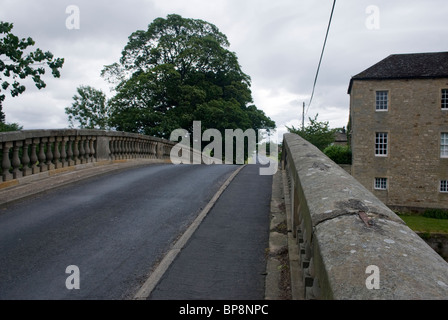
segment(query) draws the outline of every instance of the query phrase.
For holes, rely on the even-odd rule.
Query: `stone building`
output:
[[[387,205],[393,208],[406,207],[410,209],[439,208],[448,208],[448,52],[404,54],[391,55],[352,78],[349,86],[350,106],[351,144],[353,154],[352,175]]]

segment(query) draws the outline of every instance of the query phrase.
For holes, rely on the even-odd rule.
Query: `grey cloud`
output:
[[[75,93],[76,87],[82,84],[87,84],[107,90],[108,84],[98,75],[103,66],[117,61],[129,35],[136,30],[143,29],[157,17],[163,17],[170,13],[176,13],[186,17],[203,19],[214,24],[229,37],[232,51],[236,52],[244,72],[251,76],[255,103],[276,121],[279,128],[290,122],[299,123],[302,101],[308,102],[328,22],[332,1],[292,0],[215,0],[211,1],[153,0],[108,1],[64,0],[58,1],[44,0],[34,1],[18,0],[12,1],[0,0],[0,19],[15,23],[14,32],[23,37],[32,36],[36,41],[36,46],[67,59],[60,79],[52,79],[48,76],[47,88],[37,93],[27,88],[26,97],[7,99],[7,121],[14,121],[24,124],[26,128],[40,126],[44,128],[65,126],[67,121],[63,111]],[[316,89],[315,98],[308,115],[313,117],[317,112],[321,121],[329,121],[332,127],[347,125],[349,102],[347,88],[351,77],[393,53],[446,51],[445,37],[447,29],[445,0],[413,1],[359,0],[353,1],[338,1]],[[65,27],[66,7],[71,4],[79,6],[81,23],[79,30],[69,30]],[[373,4],[380,8],[380,30],[369,30],[366,26],[366,7]]]

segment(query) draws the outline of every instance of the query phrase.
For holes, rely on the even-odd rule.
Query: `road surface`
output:
[[[238,166],[195,166],[151,165],[91,178],[32,197],[0,208],[0,299],[37,299],[41,300],[68,299],[87,300],[91,299],[114,300],[132,299],[149,275],[173,244],[183,233]],[[263,180],[265,193],[259,195],[269,202],[270,183],[269,178],[258,176],[256,166],[247,166],[252,168],[244,168],[229,188],[231,208],[235,208],[237,201],[249,201],[243,194],[249,185],[256,188],[257,182],[241,184],[244,179],[254,178]],[[217,232],[209,228],[208,234],[229,234],[233,223],[251,223],[251,219],[238,221],[234,212],[226,217],[221,213],[214,214],[218,220],[205,220],[203,224],[211,222]],[[261,298],[260,275],[264,263],[258,253],[257,269],[253,270],[257,283],[257,297]],[[164,278],[158,293],[166,291],[162,299],[175,299],[177,295],[169,296],[166,292],[175,292],[177,288],[167,288],[170,278]],[[260,220],[266,230],[258,246],[267,246],[268,214]],[[223,247],[224,254],[238,253],[238,248]],[[204,236],[204,229],[197,229],[199,238]],[[239,262],[234,257],[227,259],[234,264]],[[196,297],[185,295],[185,289],[182,298],[187,299]],[[179,273],[179,263],[173,263]],[[204,280],[214,275],[204,274]],[[244,208],[249,210],[251,206],[246,204]],[[192,256],[188,259],[204,259]],[[193,271],[188,267],[186,274]],[[182,255],[178,259],[187,259]],[[194,261],[190,260],[190,265],[194,265]]]
[[[176,238],[184,231],[236,167],[232,166],[187,166],[154,165],[93,178],[58,189],[39,196],[1,208],[0,219],[0,299],[129,299],[145,279],[152,267],[163,255]],[[66,280],[76,274],[66,268],[73,265],[79,268],[80,290],[67,290]],[[75,284],[75,280],[69,279],[69,283]]]

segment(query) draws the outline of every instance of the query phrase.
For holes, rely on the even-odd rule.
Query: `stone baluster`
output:
[[[122,141],[120,137],[116,137],[115,144],[116,146],[115,159],[120,160],[122,159],[122,149],[121,145]]]
[[[118,138],[118,159],[120,160],[124,159],[124,151],[123,142],[124,144],[123,138],[119,137],[121,138]]]
[[[158,143],[156,142],[153,143],[154,159],[157,159],[158,157]]]
[[[32,144],[32,139],[25,139],[23,142],[23,149],[21,163],[22,161],[22,175],[24,176],[28,176],[32,174],[32,170],[29,166],[29,165],[31,161],[29,155],[29,145]]]
[[[120,159],[126,159],[126,140],[125,138],[121,138],[120,141]]]
[[[158,159],[159,159],[160,155],[160,144],[159,142],[155,142],[155,158]]]
[[[130,157],[131,159],[135,159],[137,156],[137,152],[136,139],[134,138],[130,138],[130,143],[129,141],[130,147]]]
[[[90,141],[91,137],[90,136],[86,136],[88,137],[85,137],[85,161],[86,163],[90,163],[91,162],[90,145]]]
[[[73,155],[74,165],[77,165],[81,163],[81,161],[79,157],[80,153],[79,148],[79,142],[81,138],[78,136],[77,135],[74,139],[73,144]]]
[[[11,142],[4,142],[2,148],[3,152],[2,167],[2,171],[3,181],[8,181],[13,179],[13,175],[10,173],[11,163],[9,155],[9,152],[14,143]]]
[[[114,139],[115,151],[115,158],[116,160],[120,160],[121,158],[121,139],[119,137],[115,137]]]
[[[149,140],[147,140],[146,145],[146,149],[147,157],[150,158],[151,158],[151,141]]]
[[[128,159],[132,158],[132,147],[131,149],[132,138],[126,138],[126,159]]]
[[[128,152],[127,159],[132,159],[133,157],[133,140],[132,138],[128,138],[127,140],[128,142],[127,144],[128,148]]]
[[[154,153],[155,155],[154,148],[154,142],[152,141],[149,142],[150,152],[149,150],[150,158],[153,159],[154,159]]]
[[[15,141],[13,144],[13,148],[12,161],[11,163],[12,167],[12,171],[13,179],[17,179],[22,177],[22,172],[20,171],[20,167],[21,163],[19,155],[19,151],[23,144],[23,142],[21,141]]]
[[[48,140],[48,138],[41,138],[39,144],[39,152],[38,156],[40,172],[44,172],[48,170],[48,167],[45,162],[46,161],[45,146]]]
[[[120,160],[125,159],[125,139],[122,137],[120,137],[119,140],[120,159]]]
[[[140,152],[141,148],[140,149],[141,140],[139,139],[135,139],[134,145],[135,145],[134,157],[137,158],[142,158],[142,156]]]
[[[133,157],[134,159],[139,157],[140,156],[139,151],[140,153],[139,147],[139,143],[140,143],[138,139],[133,139]]]
[[[68,157],[67,150],[67,142],[69,141],[69,137],[67,136],[63,136],[61,140],[61,161],[62,167],[66,167],[68,166],[67,155]]]
[[[165,144],[164,145],[164,159],[168,159],[170,156],[170,149],[169,145]]]
[[[55,169],[58,169],[63,167],[63,165],[61,161],[61,153],[59,148],[62,140],[62,137],[57,137],[55,138],[54,147],[54,154],[53,152],[54,158],[54,163]]]
[[[150,141],[146,140],[144,142],[144,153],[146,158],[149,158],[150,154],[149,142]]]
[[[161,152],[161,156],[160,159],[164,159],[165,155],[165,145],[164,143],[160,143]]]
[[[116,141],[114,137],[110,137],[109,142],[110,158],[112,161],[115,160],[116,156],[115,158],[115,149]]]
[[[140,157],[145,158],[147,158],[146,145],[147,141],[143,139],[141,140],[140,141]]]
[[[133,157],[133,140],[132,138],[128,138],[127,140],[128,142],[127,144],[128,148],[128,152],[127,159],[132,159]]]
[[[111,137],[110,143],[111,159],[114,160],[118,160],[118,144],[117,137]]]
[[[85,156],[85,152],[84,143],[86,138],[87,137],[84,136],[80,137],[79,149],[79,153],[80,163],[83,164],[86,162]]]
[[[169,159],[170,157],[172,146],[167,144],[166,147],[166,159]]]
[[[124,157],[122,158],[127,159],[128,159],[129,155],[128,140],[128,138],[124,138],[123,140],[124,140],[123,146],[124,150],[123,151]]]
[[[162,144],[158,142],[156,144],[156,151],[157,149],[156,158],[158,159],[162,159]]]
[[[136,139],[134,138],[130,138],[129,141],[130,139],[129,143],[130,147],[130,158],[132,159],[136,158],[136,152],[137,148],[136,147]]]
[[[46,154],[48,170],[54,170],[55,168],[55,166],[52,161],[53,161],[54,156],[53,154],[52,147],[55,141],[55,138],[53,137],[49,137],[47,141],[47,149]]]
[[[163,156],[162,159],[166,159],[167,158],[167,154],[168,146],[164,143],[162,144],[163,148],[162,146],[163,150],[162,148],[163,152]]]
[[[72,166],[76,164],[76,163],[74,159],[74,151],[75,137],[71,136],[68,138],[67,155],[67,162],[68,166]]]
[[[139,139],[137,143],[137,157],[142,158],[144,158],[145,153],[144,152],[144,140],[140,139]]]
[[[31,150],[31,154],[30,158],[31,164],[31,173],[34,174],[40,172],[40,168],[37,166],[39,158],[38,160],[37,152],[36,150],[40,140],[39,138],[34,138],[33,140],[32,138]]]
[[[91,162],[95,162],[97,161],[96,156],[96,138],[94,135],[90,140],[90,150],[91,158]]]

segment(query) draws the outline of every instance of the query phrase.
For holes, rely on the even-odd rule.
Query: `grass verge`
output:
[[[414,215],[410,215],[400,214],[400,217],[408,226],[410,228],[416,232],[429,233],[444,233],[448,234],[448,219],[437,219]]]

